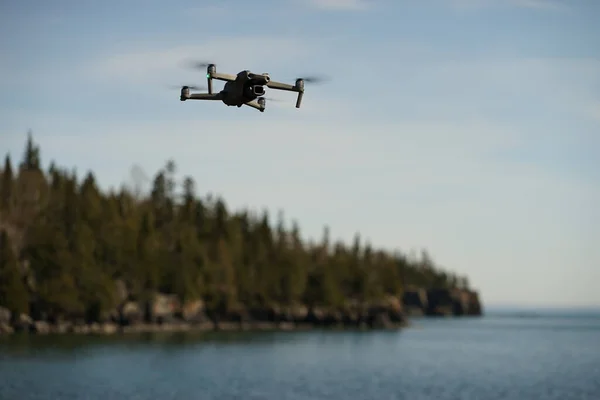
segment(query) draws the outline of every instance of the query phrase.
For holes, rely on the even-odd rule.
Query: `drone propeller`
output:
[[[283,102],[286,100],[280,99],[269,97],[261,96],[266,100],[270,102]]]
[[[321,76],[311,75],[313,76],[299,77],[295,79],[301,79],[306,83],[322,83],[327,81],[331,79],[330,78],[325,76]]]
[[[180,86],[174,85],[170,85],[169,88],[172,89],[176,89],[180,90],[182,87],[186,87],[190,89],[191,90],[206,90],[206,87],[204,86],[186,85],[178,85]]]
[[[214,63],[199,61],[188,61],[187,63],[191,68],[198,69],[206,69],[209,65],[214,64]]]

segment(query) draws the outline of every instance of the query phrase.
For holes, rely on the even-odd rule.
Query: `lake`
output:
[[[65,400],[70,399],[106,400],[111,399],[267,399],[271,400],[330,399],[334,400],[449,399],[521,400],[536,399],[600,399],[600,318],[596,315],[563,315],[547,314],[535,318],[510,315],[492,315],[480,318],[450,319],[413,319],[413,327],[397,332],[288,332],[246,334],[186,334],[97,337],[73,336],[18,336],[0,338],[0,399],[30,400],[37,399]]]

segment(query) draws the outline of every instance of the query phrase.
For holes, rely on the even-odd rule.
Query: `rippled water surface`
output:
[[[297,399],[377,399],[437,399],[509,399],[513,400],[544,399],[600,399],[600,319],[596,317],[563,317],[521,318],[496,316],[472,319],[416,320],[414,327],[398,332],[312,332],[215,335],[185,335],[94,338],[90,337],[0,337],[0,399],[95,399],[270,399],[274,400]]]

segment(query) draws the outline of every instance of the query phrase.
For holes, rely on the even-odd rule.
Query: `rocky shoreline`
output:
[[[53,320],[42,316],[14,315],[7,309],[0,306],[0,334],[22,333],[43,334],[109,334],[129,333],[235,331],[269,331],[282,330],[286,331],[320,329],[366,330],[399,329],[409,325],[409,316],[476,316],[483,315],[477,292],[461,290],[436,290],[410,289],[405,291],[402,299],[390,298],[378,305],[350,305],[343,310],[304,306],[284,307],[269,307],[233,310],[217,313],[206,309],[203,302],[199,300],[179,305],[175,296],[156,294],[151,302],[124,301],[117,310],[98,321],[87,321],[83,319],[69,319]]]

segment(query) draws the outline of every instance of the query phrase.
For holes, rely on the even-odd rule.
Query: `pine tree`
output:
[[[13,198],[14,184],[14,177],[13,173],[12,166],[9,155],[6,155],[5,160],[4,167],[2,173],[2,179],[0,183],[0,212],[7,213],[3,215],[7,215],[10,211]]]
[[[25,171],[29,171],[40,170],[40,151],[39,147],[35,145],[31,131],[29,131],[27,137],[27,141],[25,150],[23,155],[23,159],[20,165],[20,169]]]

